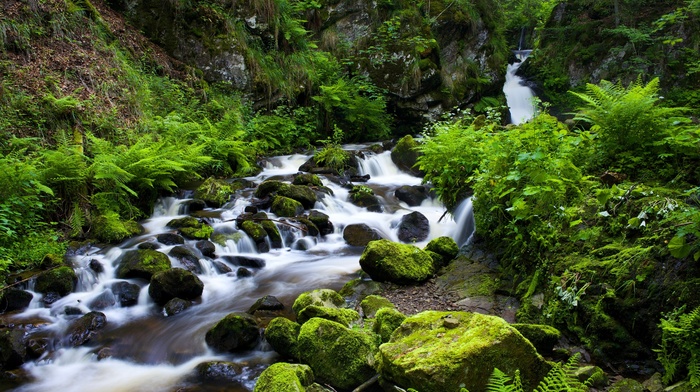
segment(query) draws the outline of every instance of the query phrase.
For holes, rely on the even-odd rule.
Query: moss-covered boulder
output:
[[[96,239],[109,243],[117,243],[141,233],[143,228],[136,222],[132,220],[122,220],[118,214],[113,212],[108,213],[102,214],[94,218],[91,226],[93,230],[92,233]]]
[[[416,149],[420,144],[410,135],[406,135],[398,141],[395,147],[391,151],[391,160],[402,170],[417,176],[422,176],[423,174],[420,170],[415,167],[417,160],[420,155]]]
[[[321,318],[337,322],[346,326],[349,326],[360,319],[359,313],[354,310],[345,308],[334,308],[311,305],[306,307],[298,314],[297,321],[302,324],[315,317]]]
[[[537,384],[547,373],[551,367],[536,351],[533,345],[502,318],[475,313],[426,311],[407,318],[393,333],[389,342],[380,346],[379,363],[379,370],[382,377],[403,387],[411,387],[422,392],[434,392],[457,391],[462,387],[475,391],[484,391],[494,368],[498,368],[507,374],[512,374],[519,369],[525,390],[533,390]]]
[[[365,249],[360,258],[360,266],[373,280],[383,282],[390,282],[400,284],[413,284],[423,282],[432,276],[434,272],[433,261],[427,253],[414,245],[397,243],[383,239],[370,242]]]
[[[317,200],[317,197],[315,192],[307,186],[299,185],[292,185],[287,184],[278,189],[278,194],[286,197],[290,198],[299,202],[303,205],[305,209],[313,208]]]
[[[171,268],[171,262],[167,255],[159,251],[147,249],[138,249],[125,252],[120,258],[118,262],[119,266],[116,272],[117,278],[122,279],[140,278],[150,281],[151,277],[157,272],[164,271]]]
[[[239,312],[229,314],[212,327],[205,335],[205,340],[208,345],[218,351],[223,352],[238,352],[252,349],[260,342],[260,332],[255,319],[250,314]]]
[[[373,332],[380,336],[382,342],[384,343],[389,341],[392,333],[399,327],[406,318],[406,316],[394,308],[386,307],[377,310],[375,322],[372,327]]]
[[[270,211],[276,215],[282,217],[294,217],[303,213],[304,209],[303,205],[299,202],[293,199],[286,197],[277,195],[273,199]]]
[[[337,308],[345,305],[345,301],[343,297],[335,291],[330,289],[318,289],[300,294],[292,305],[292,309],[297,316],[298,316],[301,311],[308,306],[312,305],[324,307]]]
[[[172,268],[167,270],[158,272],[153,275],[150,281],[150,285],[148,291],[152,299],[159,305],[164,305],[172,299],[177,298],[188,300],[192,300],[200,297],[203,291],[204,286],[201,280],[193,273],[187,270],[179,268]]]
[[[316,174],[306,173],[299,173],[294,176],[292,183],[294,185],[301,185],[321,187],[323,186],[321,179]]]
[[[309,212],[308,218],[318,229],[320,234],[323,236],[334,233],[334,228],[333,223],[329,220],[329,216],[317,210],[313,210]]]
[[[277,227],[273,221],[269,220],[264,220],[259,223],[263,228],[267,234],[267,235],[270,240],[271,246],[274,248],[281,248],[283,244],[282,238],[280,233]]]
[[[61,267],[47,271],[41,274],[36,278],[35,291],[46,294],[46,293],[53,292],[57,293],[61,296],[65,296],[73,291],[76,280],[77,282],[77,277],[73,269],[67,266],[63,266]]]
[[[214,229],[210,226],[193,217],[185,217],[171,220],[167,224],[167,226],[178,229],[181,235],[186,238],[197,240],[201,240],[208,239],[213,233]]]
[[[351,390],[374,376],[376,372],[373,366],[374,356],[377,349],[377,343],[374,337],[362,332],[349,329],[343,325],[335,322],[319,318],[313,318],[302,325],[298,340],[298,347],[301,361],[310,365],[319,381],[330,385],[341,390]]]
[[[357,206],[367,208],[368,211],[375,212],[383,212],[383,206],[380,199],[375,195],[373,190],[367,186],[361,185],[355,185],[349,192],[349,201],[353,204]]]
[[[236,383],[243,372],[243,366],[237,363],[226,361],[209,361],[198,364],[194,370],[195,376],[197,381],[207,383]]]
[[[373,228],[363,223],[349,224],[343,230],[343,238],[350,246],[366,246],[369,242],[382,239],[381,234]]]
[[[394,304],[387,299],[381,296],[377,295],[369,295],[363,299],[360,304],[361,310],[362,308],[363,317],[368,318],[374,318],[378,310],[382,308],[395,308]]]
[[[314,380],[314,375],[312,370],[309,366],[301,364],[280,363],[276,363],[265,369],[258,379],[253,392],[302,392],[306,391],[306,387],[311,385]]]
[[[555,345],[562,336],[559,330],[549,325],[533,324],[517,324],[510,324],[515,328],[536,347],[539,353],[544,354],[551,353]]]
[[[299,356],[298,349],[298,336],[300,331],[301,325],[284,317],[278,317],[271,320],[264,332],[264,336],[266,340],[277,353],[286,358],[290,358],[298,360]]]
[[[217,208],[222,206],[231,199],[231,197],[236,190],[234,186],[226,181],[209,177],[195,190],[194,198],[202,200],[209,206],[212,207]]]
[[[256,189],[254,196],[261,199],[269,196],[277,192],[282,187],[286,185],[284,182],[276,180],[266,180],[259,185]]]
[[[241,223],[241,228],[254,242],[258,243],[264,241],[267,236],[267,233],[263,226],[253,221],[248,220]]]
[[[451,261],[456,258],[459,251],[459,248],[455,240],[450,237],[442,236],[433,239],[425,246],[424,250],[432,252],[439,256],[436,261],[436,257],[432,257],[439,267],[445,266]]]
[[[633,379],[628,378],[624,378],[614,383],[610,388],[608,392],[644,392],[645,390],[641,383]],[[672,390],[678,390],[685,391],[682,385],[681,388],[676,388]],[[688,392],[693,389],[687,389]]]
[[[168,253],[169,256],[177,261],[187,270],[198,274],[202,273],[202,269],[201,265],[199,261],[199,257],[194,250],[186,246],[179,245],[173,247]]]

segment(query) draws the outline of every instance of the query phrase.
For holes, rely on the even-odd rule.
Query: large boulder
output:
[[[300,215],[304,212],[304,206],[300,202],[290,198],[284,196],[276,195],[273,199],[270,211],[276,215],[280,217],[294,217]]]
[[[314,375],[312,370],[309,366],[301,364],[293,364],[280,362],[272,365],[262,372],[255,385],[254,392],[302,392],[306,390],[306,387],[311,385],[314,380]]]
[[[360,306],[362,310],[363,317],[368,318],[374,318],[378,310],[382,308],[395,308],[394,304],[387,299],[381,296],[372,294],[367,296],[361,301]]]
[[[76,280],[77,282],[77,277],[73,269],[67,266],[63,266],[52,270],[47,271],[39,275],[36,279],[35,291],[42,293],[57,293],[61,296],[65,296],[73,291]]]
[[[5,370],[14,369],[22,365],[27,358],[26,341],[23,330],[17,329],[0,329],[0,370]]]
[[[515,328],[536,347],[537,351],[542,354],[550,354],[562,335],[559,330],[549,325],[531,324],[510,324]]]
[[[361,185],[355,185],[349,192],[349,201],[353,204],[357,206],[367,208],[368,211],[373,212],[383,212],[384,208],[380,199],[375,195],[373,190],[367,186]]]
[[[199,258],[195,252],[191,249],[183,245],[179,245],[172,248],[168,253],[169,256],[177,260],[183,267],[189,271],[196,273],[202,273],[202,268],[199,261]]]
[[[101,329],[106,325],[107,321],[105,314],[100,312],[93,311],[84,315],[80,318],[74,321],[69,327],[65,337],[67,344],[73,347],[79,346],[87,342]]]
[[[316,174],[306,173],[299,173],[294,176],[292,183],[294,185],[301,185],[321,187],[324,185],[321,180]]]
[[[372,327],[373,332],[380,336],[382,342],[384,343],[389,341],[392,334],[403,322],[406,318],[406,316],[394,308],[384,307],[377,310],[375,322]]]
[[[193,273],[187,270],[179,268],[173,268],[163,271],[157,272],[152,276],[148,290],[149,294],[157,304],[164,305],[173,298],[178,298],[186,300],[192,300],[201,296],[204,286],[201,280]]]
[[[334,233],[334,228],[333,223],[329,221],[329,216],[321,212],[316,210],[309,211],[308,219],[319,229],[319,233],[323,236]]]
[[[450,237],[445,236],[441,236],[430,241],[423,250],[430,252],[436,267],[437,268],[447,265],[451,261],[456,258],[459,251],[459,248],[455,240]]]
[[[206,224],[194,217],[186,217],[182,218],[177,218],[172,220],[167,223],[167,226],[178,229],[180,234],[186,238],[197,240],[201,240],[208,239],[213,233],[213,229],[210,225]]]
[[[374,376],[376,372],[373,365],[377,345],[375,337],[359,331],[352,330],[341,324],[320,318],[313,318],[302,325],[298,340],[298,348],[301,361],[310,365],[319,381],[330,385],[341,390],[351,390]]]
[[[118,267],[116,273],[117,278],[124,279],[138,278],[148,280],[157,272],[163,271],[171,268],[171,262],[167,255],[159,251],[147,249],[137,249],[125,252],[120,258]]]
[[[360,319],[358,312],[352,309],[342,308],[335,308],[312,305],[306,307],[298,314],[297,321],[302,324],[315,317],[334,321],[343,325],[349,326]]]
[[[243,372],[242,365],[233,362],[223,361],[209,361],[198,364],[195,369],[195,373],[197,381],[207,383],[237,383],[242,372]]]
[[[33,296],[30,292],[13,288],[8,288],[1,292],[0,293],[0,313],[13,311],[18,310],[22,310],[28,307],[30,303],[33,298]]]
[[[343,297],[335,291],[331,289],[318,289],[300,294],[292,305],[292,309],[297,316],[299,315],[302,310],[308,306],[314,305],[316,306],[332,308],[337,308],[345,305],[345,301]]]
[[[396,198],[404,202],[409,206],[413,207],[416,206],[420,206],[424,200],[428,198],[430,194],[429,188],[424,185],[408,186],[410,185],[404,185],[396,189],[395,194]]]
[[[486,386],[494,368],[498,368],[507,374],[513,374],[519,369],[525,390],[533,390],[552,367],[537,352],[530,342],[504,320],[498,317],[466,312],[447,312],[427,311],[407,318],[393,333],[389,342],[382,345],[379,352],[379,370],[382,377],[400,386],[414,388],[423,392],[433,392],[456,391],[463,387],[473,391],[486,390]]]
[[[299,355],[298,350],[298,336],[301,328],[300,324],[283,317],[277,317],[272,319],[265,330],[264,335],[266,340],[274,350],[282,356],[286,358],[298,359]]]
[[[366,246],[369,242],[382,239],[381,235],[378,231],[363,223],[359,223],[355,224],[351,224],[345,227],[343,231],[343,238],[350,246]]]
[[[430,256],[424,251],[413,245],[396,243],[391,241],[382,239],[370,242],[365,249],[360,258],[360,266],[373,280],[383,282],[389,282],[401,284],[413,284],[422,282],[431,277],[434,272],[433,262]]]
[[[403,216],[400,221],[398,228],[398,237],[402,242],[411,243],[420,242],[428,238],[430,231],[430,222],[423,214],[417,211],[415,211]]]
[[[205,340],[208,345],[218,351],[223,352],[238,352],[252,349],[260,342],[260,332],[255,319],[246,313],[236,312],[228,315],[221,320],[208,331],[205,336]]]
[[[205,180],[195,191],[193,198],[203,200],[208,206],[216,208],[220,207],[231,199],[232,195],[236,189],[229,183],[223,180],[217,179],[210,177]]]
[[[307,186],[299,185],[292,185],[286,184],[278,190],[278,194],[286,197],[290,198],[299,202],[303,205],[305,209],[313,208],[317,200],[317,197],[315,192]]]
[[[417,160],[420,155],[416,149],[419,145],[417,141],[410,135],[406,135],[398,141],[396,145],[391,152],[391,160],[402,170],[417,176],[421,176],[423,175],[420,170],[415,167]]]

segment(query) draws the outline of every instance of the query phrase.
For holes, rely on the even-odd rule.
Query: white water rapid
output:
[[[415,245],[422,247],[431,239],[445,235],[453,237],[461,245],[467,241],[474,227],[470,200],[464,201],[453,219],[448,216],[439,221],[446,210],[440,203],[429,198],[418,207],[410,207],[395,197],[395,190],[402,185],[420,185],[421,179],[402,172],[391,161],[389,152],[378,154],[367,153],[359,171],[372,177],[365,185],[373,189],[383,202],[383,212],[372,212],[349,203],[349,190],[322,176],[323,183],[333,191],[333,195],[319,199],[313,209],[328,214],[335,231],[325,236],[303,236],[302,232],[285,225],[277,225],[283,237],[283,246],[260,254],[254,243],[241,231],[240,239],[227,241],[225,246],[217,244],[214,258],[200,256],[200,278],[204,284],[204,292],[193,306],[173,316],[165,316],[162,307],[155,304],[148,294],[148,283],[135,279],[118,279],[115,274],[121,254],[146,242],[157,243],[157,234],[173,232],[166,224],[172,219],[188,216],[188,199],[164,198],[156,207],[152,217],[142,223],[146,233],[113,247],[85,249],[70,260],[79,278],[76,291],[46,306],[36,291],[29,308],[21,312],[0,315],[0,323],[24,330],[29,338],[46,343],[46,350],[39,358],[22,366],[29,380],[13,387],[15,392],[59,392],[192,391],[251,391],[261,371],[280,358],[264,342],[254,350],[239,354],[223,354],[212,351],[205,342],[205,333],[217,322],[231,312],[247,311],[256,300],[266,295],[274,295],[285,305],[289,315],[293,300],[302,292],[319,288],[339,289],[348,281],[358,277],[361,248],[348,246],[342,237],[343,227],[353,223],[364,223],[376,229],[386,238],[397,241],[397,225],[402,216],[417,210],[430,220],[430,234],[428,239]],[[216,231],[230,233],[238,230],[235,219],[251,202],[253,188],[245,190],[221,209],[206,209],[195,214],[209,221]],[[84,345],[74,348],[64,340],[73,320],[92,310],[98,310],[106,315],[107,323]],[[257,184],[270,177],[288,182],[309,156],[293,155],[270,158],[261,174],[247,179]],[[241,366],[234,382],[206,384],[195,377],[197,364],[213,360],[231,361]],[[139,285],[140,293],[134,306],[120,306],[113,291],[115,284],[124,282]],[[264,267],[252,270],[252,277],[238,277],[231,259],[235,254],[264,260]],[[158,251],[166,253],[174,247],[160,244]],[[222,263],[235,272],[218,273]],[[174,268],[183,266],[177,259],[170,257]],[[184,244],[194,249],[194,240]]]
[[[507,66],[506,80],[502,90],[505,94],[511,117],[511,122],[516,125],[526,122],[533,118],[536,110],[534,102],[534,93],[528,86],[524,84],[524,80],[520,77],[516,75],[517,71],[527,58],[531,51],[529,50],[519,50],[514,52],[518,61]]]

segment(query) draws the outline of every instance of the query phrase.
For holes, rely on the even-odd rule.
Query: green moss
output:
[[[453,238],[445,236],[441,236],[430,241],[426,246],[424,250],[433,252],[442,256],[445,265],[456,257],[460,249]]]
[[[277,317],[270,321],[264,333],[265,338],[275,351],[284,357],[289,358],[298,359],[299,355],[297,346],[298,337],[301,326],[300,324],[283,317]]]
[[[316,306],[332,308],[337,308],[345,305],[345,301],[343,297],[339,295],[336,291],[329,289],[319,289],[308,292],[305,292],[299,295],[291,307],[298,318],[301,311],[308,306],[314,305]]]
[[[267,237],[267,233],[263,226],[255,222],[251,221],[244,221],[241,225],[241,229],[253,239],[257,243],[263,241]]]
[[[259,329],[254,318],[246,313],[237,312],[229,314],[213,326],[205,335],[205,340],[208,345],[221,352],[234,352],[252,349],[257,345],[260,339]]]
[[[185,237],[191,239],[196,239],[200,240],[203,239],[207,239],[211,236],[213,232],[213,228],[211,226],[202,224],[199,228],[187,227],[180,229],[180,233]]]
[[[377,348],[375,338],[365,333],[349,329],[339,323],[319,318],[313,318],[302,325],[298,341],[301,360],[311,366],[319,382],[327,383],[335,388],[343,390],[351,390],[375,375],[376,371],[372,366],[374,354]]]
[[[299,185],[293,185],[285,184],[278,189],[278,194],[300,202],[306,209],[313,208],[317,199],[315,192],[307,186]]]
[[[359,315],[355,310],[342,308],[333,308],[313,305],[309,305],[302,309],[298,315],[297,320],[301,325],[312,318],[316,317],[329,320],[348,326],[360,319]]]
[[[155,250],[145,249],[129,250],[123,254],[119,262],[116,274],[119,279],[140,278],[150,280],[153,274],[157,272],[166,270],[171,268],[171,264],[168,256]]]
[[[180,229],[183,228],[199,228],[202,224],[197,218],[191,217],[184,217],[182,218],[172,219],[166,224],[168,227]]]
[[[415,173],[420,172],[414,168],[420,153],[416,150],[419,144],[411,135],[406,135],[399,140],[394,148],[392,149],[391,154],[392,161],[401,169],[410,173]]]
[[[561,332],[557,329],[548,325],[532,324],[512,324],[513,327],[517,329],[520,333],[532,343],[540,353],[545,354],[550,353],[555,345],[561,337]]]
[[[119,215],[115,213],[100,214],[92,223],[93,234],[98,240],[113,243],[119,242],[138,234],[141,233],[141,228],[134,220],[124,220],[120,219]]]
[[[637,381],[632,379],[625,378],[617,382],[608,390],[611,392],[643,392],[645,389],[642,384]]]
[[[226,246],[226,241],[231,240],[237,243],[243,238],[243,234],[239,232],[233,233],[215,233],[211,235],[211,241],[222,246]]]
[[[290,198],[278,195],[274,197],[273,202],[271,208],[271,212],[278,216],[283,217],[294,217],[303,213],[304,209],[303,205],[299,202]]]
[[[373,328],[373,332],[377,334],[381,337],[381,341],[384,343],[389,341],[392,333],[397,329],[406,318],[406,316],[394,308],[385,307],[378,310],[376,314],[376,319]]]
[[[382,239],[383,240],[372,241],[368,244],[360,258],[360,264],[363,270],[368,273],[373,280],[380,281],[387,281],[402,284],[409,284],[422,282],[431,277],[434,272],[433,261],[427,253],[413,245],[396,243],[391,241]]]
[[[44,272],[37,277],[36,282],[35,289],[37,292],[44,293],[55,292],[62,296],[65,296],[73,291],[75,282],[77,281],[77,277],[73,269],[67,266],[63,266],[52,270]]]
[[[269,237],[273,247],[282,247],[282,238],[280,233],[275,223],[269,220],[266,220],[259,223],[263,228]]]
[[[255,384],[254,392],[302,392],[306,390],[305,387],[311,385],[314,380],[314,375],[312,370],[309,366],[301,364],[280,363],[273,364],[263,371]]]
[[[302,173],[295,176],[292,182],[293,185],[300,185],[315,186],[322,187],[323,185],[321,180],[316,174],[306,173]]]
[[[286,185],[284,182],[275,180],[266,180],[259,185],[256,190],[254,195],[258,198],[264,198],[271,195],[271,194],[276,192],[282,187]]]
[[[209,206],[217,208],[222,206],[230,200],[231,196],[235,191],[234,186],[224,181],[210,177],[205,180],[197,189],[194,194],[194,198],[204,200]]]
[[[484,390],[494,368],[499,368],[507,374],[513,374],[516,370],[520,370],[525,390],[532,390],[550,369],[550,365],[536,352],[535,348],[504,320],[497,317],[465,312],[442,312],[428,311],[407,318],[391,336],[391,340],[380,347],[380,364],[379,368],[381,375],[403,387],[410,386],[424,392],[457,391],[462,387],[477,391]]]
[[[378,295],[369,295],[361,301],[360,306],[363,312],[363,317],[368,318],[374,318],[378,310],[382,308],[395,308],[394,304],[387,299]]]

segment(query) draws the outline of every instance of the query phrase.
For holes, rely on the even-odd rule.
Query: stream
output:
[[[215,258],[200,257],[201,272],[198,276],[204,284],[204,293],[193,306],[170,317],[149,297],[146,282],[134,279],[127,280],[142,287],[136,305],[125,307],[115,304],[104,306],[104,299],[114,298],[113,285],[126,280],[116,278],[117,261],[122,254],[144,242],[156,242],[156,235],[175,231],[165,225],[172,219],[188,216],[188,198],[165,197],[159,201],[150,218],[142,222],[144,233],[117,246],[85,249],[69,260],[79,278],[75,291],[46,307],[31,283],[24,287],[35,295],[29,307],[23,312],[4,316],[6,322],[25,328],[32,339],[44,339],[50,343],[43,357],[22,366],[33,380],[14,389],[18,392],[69,391],[167,391],[184,390],[211,391],[251,391],[261,371],[279,358],[263,341],[255,350],[240,354],[223,354],[212,351],[205,342],[205,334],[214,324],[231,312],[247,311],[256,300],[266,295],[274,295],[285,305],[287,314],[291,314],[291,304],[300,293],[319,288],[340,289],[348,281],[358,277],[361,248],[347,245],[343,238],[343,228],[352,223],[364,223],[380,232],[387,239],[398,242],[397,225],[403,215],[417,210],[427,217],[431,225],[429,238],[415,245],[423,248],[432,238],[451,235],[460,245],[467,241],[474,228],[470,201],[465,201],[454,216],[444,215],[446,209],[438,201],[429,198],[418,207],[409,207],[395,197],[394,192],[401,185],[420,185],[422,179],[400,171],[391,160],[389,152],[376,154],[365,152],[359,168],[360,174],[370,174],[370,180],[363,184],[373,189],[382,201],[383,212],[372,212],[349,203],[349,190],[321,176],[323,183],[333,191],[333,195],[320,199],[313,208],[328,215],[334,226],[333,234],[311,237],[288,225],[277,224],[283,238],[283,246],[260,254],[253,241],[245,235],[237,242],[230,240],[223,246],[216,244]],[[76,308],[83,314],[97,309],[106,315],[107,325],[84,345],[75,348],[64,342],[67,329],[81,314],[74,315]],[[235,219],[251,203],[253,188],[244,190],[222,208],[199,211],[197,216],[206,216],[216,231],[237,229]],[[231,361],[240,365],[240,373],[232,385],[205,385],[193,378],[194,369],[200,363],[213,360]],[[287,155],[267,159],[261,174],[246,179],[258,184],[269,178],[291,181],[291,177],[310,156],[304,155]],[[237,267],[228,261],[233,254],[264,259],[264,267],[254,270],[252,277],[238,277],[236,273],[219,273],[215,263],[226,263],[234,272]],[[161,245],[158,251],[166,253],[174,246]],[[171,257],[172,267],[183,267],[177,259]],[[95,263],[99,263],[104,271],[95,273]],[[187,240],[185,245],[194,249],[194,241]],[[365,146],[347,146],[354,150]],[[98,309],[92,304],[102,304]]]

